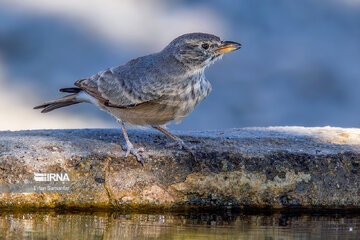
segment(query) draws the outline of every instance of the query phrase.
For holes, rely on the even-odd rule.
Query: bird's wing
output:
[[[125,66],[108,69],[92,76],[88,78],[78,80],[75,85],[81,88],[104,104],[105,106],[123,108],[128,108],[137,106],[149,102],[160,99],[162,97],[163,93],[161,86],[156,80],[152,74],[141,74],[131,71],[132,69]]]

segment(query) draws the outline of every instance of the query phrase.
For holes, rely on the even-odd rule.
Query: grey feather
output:
[[[83,102],[77,99],[78,94],[76,93],[74,94],[68,95],[61,98],[56,99],[45,103],[41,105],[34,107],[34,109],[44,109],[40,112],[42,113],[46,113],[59,108],[68,106],[76,104]]]

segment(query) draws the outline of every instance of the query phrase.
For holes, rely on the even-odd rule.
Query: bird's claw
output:
[[[173,141],[175,142],[168,143],[164,146],[167,148],[171,148],[176,147],[179,149],[185,149],[189,148],[184,142],[183,140],[179,139],[177,140]]]
[[[141,163],[143,166],[144,164],[144,162],[142,158],[138,153],[139,152],[144,152],[144,148],[140,148],[136,151],[131,142],[128,142],[123,148],[123,150],[126,150],[126,152],[124,156],[124,157],[128,157],[130,153],[136,157],[137,161]]]
[[[193,157],[196,158],[195,153],[187,144],[186,145],[182,139],[177,139],[175,142],[169,143],[164,146],[167,148],[177,147],[180,150],[184,150],[192,154]]]

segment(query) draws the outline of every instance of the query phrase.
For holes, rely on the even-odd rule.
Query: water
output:
[[[104,212],[87,213],[83,212],[70,213],[48,212],[0,212],[0,239],[203,239],[207,240],[218,239],[322,239],[360,239],[360,214],[338,212],[328,213],[303,213],[298,212],[247,212],[188,213],[174,214],[127,214]]]

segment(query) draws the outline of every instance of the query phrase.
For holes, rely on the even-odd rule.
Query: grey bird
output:
[[[221,58],[223,54],[242,48],[240,43],[229,41],[223,41],[215,35],[203,33],[189,33],[176,38],[160,52],[141,57],[131,60],[123,65],[107,69],[87,78],[80,79],[73,84],[77,87],[59,89],[58,91],[71,94],[35,107],[33,109],[43,109],[41,113],[46,113],[58,108],[64,107],[84,102],[95,104],[101,109],[112,115],[120,122],[126,142],[126,157],[131,153],[143,164],[142,159],[128,138],[124,123],[139,126],[150,126],[171,137],[180,148],[191,151],[181,139],[167,131],[163,125],[173,120],[179,122],[193,110],[211,91],[211,85],[204,75],[205,68]]]

